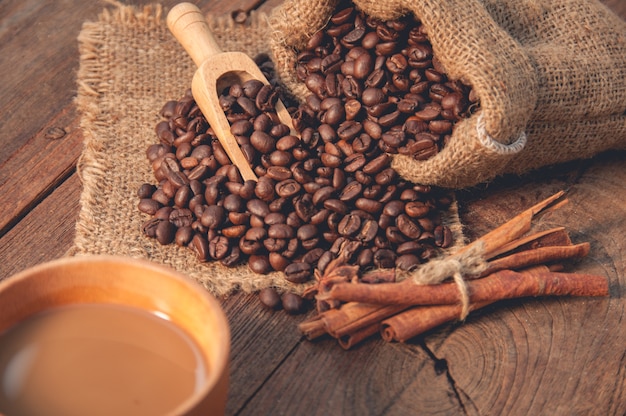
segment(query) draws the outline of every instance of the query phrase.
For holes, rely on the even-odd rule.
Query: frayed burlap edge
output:
[[[148,145],[156,142],[154,127],[159,118],[158,111],[167,100],[180,98],[188,88],[196,68],[191,60],[169,33],[165,24],[166,10],[159,4],[148,5],[140,9],[111,1],[112,7],[104,9],[96,22],[85,22],[79,36],[80,67],[77,76],[78,92],[75,102],[81,114],[81,126],[84,136],[84,148],[76,169],[83,185],[74,244],[68,255],[78,256],[106,254],[145,259],[169,266],[197,281],[212,293],[219,296],[238,291],[250,293],[269,286],[300,293],[308,285],[294,285],[286,281],[281,273],[255,274],[245,265],[230,269],[216,262],[199,263],[191,250],[173,245],[163,246],[143,235],[141,225],[149,217],[138,212],[136,191],[143,182],[156,183],[144,152]],[[265,15],[253,13],[247,25],[236,24],[229,16],[208,16],[208,20],[223,51],[240,50],[252,56],[267,51],[266,40],[267,21]],[[463,233],[455,201],[445,217],[445,223],[452,229],[456,248],[464,244]]]

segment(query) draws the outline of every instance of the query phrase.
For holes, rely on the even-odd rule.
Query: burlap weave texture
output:
[[[458,124],[450,141],[441,153],[426,161],[417,161],[402,155],[395,156],[393,166],[406,178],[415,182],[457,188],[469,187],[507,173],[522,174],[537,168],[571,160],[588,158],[608,149],[626,149],[626,23],[596,0],[390,0],[383,2],[372,0],[355,0],[354,4],[370,16],[387,21],[411,13],[425,26],[435,53],[449,77],[473,86],[480,98],[481,110]],[[308,93],[295,74],[296,53],[310,36],[326,24],[339,2],[335,0],[287,0],[270,15],[272,52],[279,72],[286,86],[300,99]]]

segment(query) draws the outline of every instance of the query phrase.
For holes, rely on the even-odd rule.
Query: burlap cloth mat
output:
[[[137,210],[137,191],[142,182],[156,183],[145,153],[147,147],[158,140],[153,129],[160,118],[158,113],[166,101],[180,98],[189,87],[196,67],[168,30],[165,23],[166,10],[157,3],[140,9],[116,3],[101,12],[97,22],[85,22],[79,36],[80,67],[77,75],[78,91],[76,103],[81,115],[81,125],[84,136],[84,147],[77,169],[83,185],[74,244],[70,255],[112,254],[147,259],[170,266],[196,280],[214,294],[223,295],[236,291],[253,292],[267,286],[298,292],[303,289],[285,281],[281,273],[255,274],[245,265],[234,268],[227,268],[218,263],[199,263],[190,249],[178,247],[174,244],[163,246],[142,234],[141,225],[148,217]],[[209,23],[223,51],[242,51],[252,56],[268,51],[266,16],[253,13],[246,24],[237,24],[228,16],[208,16]],[[455,205],[446,216],[458,243],[463,240]]]

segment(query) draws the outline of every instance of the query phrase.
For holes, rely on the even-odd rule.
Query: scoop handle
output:
[[[218,44],[209,27],[205,17],[198,7],[192,3],[184,2],[178,4],[171,9],[167,16],[167,24],[170,31],[187,52],[198,67],[210,57],[222,52]]]

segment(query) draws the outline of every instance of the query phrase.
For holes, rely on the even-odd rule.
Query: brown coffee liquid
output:
[[[10,416],[19,415],[147,415],[154,416],[168,413],[193,394],[205,381],[206,365],[196,344],[183,330],[169,321],[149,312],[126,306],[103,304],[87,304],[61,307],[36,315],[17,325],[0,335],[0,413]]]

